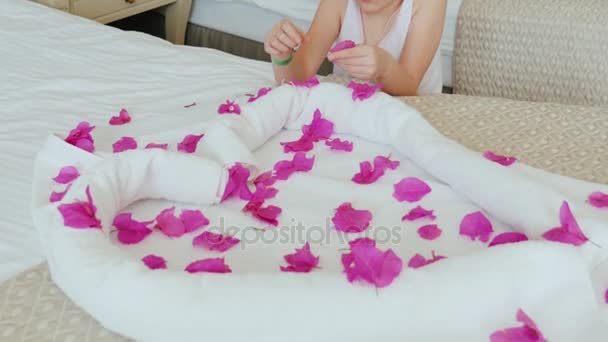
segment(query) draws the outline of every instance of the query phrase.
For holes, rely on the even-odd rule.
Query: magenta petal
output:
[[[442,233],[442,232],[441,228],[440,230],[437,225],[428,225],[421,227],[418,229],[418,233],[420,237],[426,240],[434,240],[438,238]]]
[[[168,148],[168,144],[162,144],[150,143],[145,146],[145,149],[160,149],[167,150]]]
[[[225,201],[227,199],[231,197],[238,197],[243,200],[251,200],[252,196],[252,193],[248,186],[248,181],[250,174],[250,170],[241,164],[237,163],[229,169],[229,178],[221,201]]]
[[[523,326],[514,328],[509,328],[494,332],[490,337],[490,342],[547,342],[542,333],[531,319],[523,310],[519,309],[516,316],[517,320],[523,324]]]
[[[193,153],[196,151],[199,141],[204,137],[204,133],[200,135],[189,135],[185,136],[182,142],[178,143],[177,149],[181,152],[188,153]]]
[[[243,208],[244,212],[250,213],[257,219],[263,222],[270,224],[274,226],[278,226],[278,222],[277,217],[282,213],[282,209],[276,206],[272,205],[263,208],[264,201],[255,199],[247,203],[247,205]]]
[[[414,255],[409,261],[408,263],[408,267],[416,269],[429,265],[446,258],[445,256],[438,255],[437,256],[433,250],[432,254],[432,258],[428,260],[423,257],[422,255],[418,254]]]
[[[284,256],[285,261],[290,265],[288,267],[281,266],[280,269],[283,272],[308,273],[318,266],[319,262],[319,257],[312,254],[309,243],[306,243],[302,249],[296,249],[295,253]]]
[[[589,239],[584,235],[569,206],[568,202],[563,202],[560,211],[560,220],[561,226],[550,230],[546,232],[542,235],[546,240],[579,246],[585,244]]]
[[[53,179],[54,181],[60,184],[67,184],[71,182],[80,176],[79,172],[78,171],[74,166],[66,166],[61,168],[59,174],[54,178]]]
[[[489,245],[489,247],[491,247],[499,245],[515,243],[526,241],[528,241],[528,237],[524,234],[516,232],[506,232],[498,235],[493,238]]]
[[[323,118],[321,113],[319,109],[316,109],[313,115],[313,119],[311,123],[307,125],[303,125],[302,130],[304,135],[312,138],[312,140],[316,142],[321,140],[325,140],[330,138],[334,131],[334,126],[333,122]]]
[[[348,86],[352,91],[352,97],[353,101],[359,100],[362,101],[367,99],[374,95],[378,90],[382,89],[383,85],[381,84],[371,84],[366,82],[364,83],[358,83],[351,80]]]
[[[315,157],[307,158],[305,152],[298,152],[293,157],[292,161],[280,161],[275,164],[274,168],[275,174],[275,178],[278,180],[286,180],[293,174],[297,172],[307,172],[311,170],[314,164]]]
[[[493,228],[491,223],[482,212],[478,211],[467,215],[464,217],[460,224],[460,234],[467,236],[473,241],[477,239],[483,242],[487,242],[489,238],[493,231]]]
[[[162,269],[166,269],[167,267],[165,259],[159,256],[153,255],[149,255],[142,258],[143,263],[150,269],[153,270]]]
[[[232,271],[229,266],[224,263],[224,258],[212,258],[208,259],[200,260],[190,263],[184,270],[189,273],[204,273],[202,272],[211,273],[231,273]]]
[[[589,203],[593,206],[597,208],[608,208],[608,194],[600,192],[593,192],[593,193],[589,195],[588,200]]]
[[[265,201],[265,200],[274,198],[278,194],[278,190],[275,188],[270,187],[266,187],[261,184],[258,186],[256,186],[256,190],[252,195],[252,200]]]
[[[389,169],[393,170],[397,169],[400,165],[400,161],[394,161],[392,160],[388,157],[381,156],[377,156],[374,160],[374,167],[383,169],[385,171]]]
[[[261,185],[265,187],[268,187],[274,185],[276,181],[276,179],[274,176],[274,172],[275,171],[272,170],[265,172],[257,176],[254,181],[254,185],[257,187]]]
[[[313,88],[314,87],[320,84],[318,78],[314,75],[307,80],[302,82],[300,81],[292,81],[291,84],[297,87]]]
[[[373,168],[371,163],[369,161],[365,161],[360,163],[360,172],[353,176],[352,181],[358,184],[371,184],[376,182],[380,177],[384,175],[384,170],[381,168]]]
[[[180,220],[183,222],[186,233],[190,233],[195,231],[202,227],[209,225],[210,221],[204,216],[200,210],[182,210],[180,216]]]
[[[96,216],[96,211],[97,209],[93,203],[92,197],[90,193],[90,187],[86,187],[87,202],[83,202],[81,201],[69,204],[62,204],[57,207],[63,217],[65,226],[78,229],[85,229],[94,228],[101,229],[101,221]]]
[[[64,191],[60,192],[57,192],[53,191],[49,197],[49,202],[51,203],[55,203],[61,201],[65,196],[69,190],[71,186],[71,184],[68,184]]]
[[[417,208],[412,209],[409,213],[402,217],[402,221],[413,221],[424,218],[427,218],[431,220],[435,220],[437,218],[436,217],[433,210],[427,210],[420,206],[415,207]]]
[[[403,267],[402,260],[390,249],[384,252],[371,245],[368,240],[361,240],[362,243],[352,244],[350,254],[342,254],[341,261],[349,283],[359,279],[374,285],[378,288],[388,287],[401,272]]]
[[[68,136],[65,140],[67,143],[77,147],[88,152],[93,153],[95,149],[94,145],[94,141],[92,137],[91,133],[95,126],[90,126],[88,122],[81,122],[75,129],[71,130]]]
[[[156,218],[156,227],[168,237],[181,237],[186,233],[186,229],[184,223],[180,219],[175,216],[175,207],[174,207],[163,210]]]
[[[230,249],[239,244],[240,240],[230,236],[226,236],[206,231],[201,234],[193,239],[192,243],[194,247],[200,247],[206,249],[210,251],[225,252]]]
[[[358,238],[354,240],[349,242],[350,249],[355,248],[362,246],[372,247],[376,247],[376,241],[370,238]]]
[[[259,99],[260,98],[266,95],[271,91],[272,91],[272,88],[266,88],[262,87],[264,88],[259,89],[256,96],[250,96],[248,100],[248,103],[252,103]]]
[[[398,183],[394,185],[394,190],[393,197],[400,202],[406,201],[412,203],[420,200],[433,190],[423,181],[419,179],[414,177],[410,177],[402,180]]]
[[[134,138],[130,137],[123,137],[120,139],[112,145],[113,149],[113,153],[118,153],[129,150],[133,150],[137,149],[137,143]]]
[[[113,226],[117,228],[118,232],[117,238],[119,242],[126,245],[130,245],[139,243],[152,233],[152,230],[147,227],[153,222],[139,222],[132,219],[132,213],[123,213],[116,216],[113,221]]]
[[[339,42],[332,47],[329,51],[329,53],[335,53],[344,50],[356,47],[357,46],[355,42],[351,40],[347,40]]]
[[[338,151],[352,152],[353,148],[353,143],[349,141],[343,141],[337,138],[332,140],[326,140],[325,145],[330,147],[331,150]]]
[[[336,227],[337,230],[347,233],[358,233],[367,229],[372,219],[372,213],[367,210],[357,210],[353,208],[351,203],[345,202],[336,209],[336,212],[332,219],[332,221]]]
[[[110,118],[109,124],[112,125],[123,125],[130,122],[131,118],[127,110],[126,109],[122,109],[119,114],[118,116],[114,116]]]
[[[237,103],[233,101],[228,100],[223,104],[219,106],[218,111],[219,114],[235,114],[240,115],[241,113],[241,109],[239,105]]]
[[[306,152],[311,151],[314,147],[314,141],[309,136],[303,135],[298,140],[289,142],[281,142],[285,153],[296,152]]]
[[[517,157],[509,157],[497,154],[494,153],[490,151],[486,151],[483,155],[486,159],[507,167],[512,165],[517,161]]]

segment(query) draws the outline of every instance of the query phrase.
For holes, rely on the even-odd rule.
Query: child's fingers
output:
[[[328,59],[333,62],[333,61],[340,60],[355,58],[362,57],[367,55],[367,49],[365,49],[361,46],[359,46],[352,48],[343,50],[333,53],[328,54]]]
[[[293,49],[300,44],[297,43],[286,34],[284,32],[280,32],[277,36],[277,39],[284,45],[290,48],[291,49]]]
[[[291,48],[283,44],[275,37],[275,38],[270,41],[270,47],[278,51],[283,54],[287,53],[291,51]]]
[[[295,43],[293,47],[297,46],[302,44],[305,35],[299,28],[289,21],[285,21],[281,26],[282,31],[289,39]]]

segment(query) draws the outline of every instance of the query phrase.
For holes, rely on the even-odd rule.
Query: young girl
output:
[[[334,74],[347,74],[354,78],[383,84],[383,90],[391,95],[406,96],[421,94],[440,93],[442,89],[441,67],[438,49],[442,33],[447,0],[322,0],[309,31],[305,33],[290,21],[286,19],[278,23],[268,35],[265,42],[265,51],[271,55],[277,82],[297,80],[304,81],[316,73],[326,57],[334,64]],[[334,44],[346,40],[353,40],[358,46],[333,53],[327,53]]]

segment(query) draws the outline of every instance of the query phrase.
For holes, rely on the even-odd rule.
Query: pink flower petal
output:
[[[413,177],[408,177],[410,178],[405,178],[398,183],[394,185],[394,190],[393,197],[400,202],[406,201],[411,203],[419,201],[433,190],[423,181],[417,178]]]
[[[186,233],[190,233],[195,231],[202,227],[209,225],[210,221],[204,216],[200,210],[182,210],[180,215],[180,219],[184,225],[185,231]]]
[[[370,238],[358,238],[354,240],[349,242],[350,249],[362,246],[372,247],[376,247],[376,241]]]
[[[261,221],[269,224],[274,226],[278,226],[278,222],[277,217],[282,213],[282,209],[276,206],[272,205],[263,208],[264,202],[256,199],[249,202],[243,209],[244,212],[251,213],[253,217]]]
[[[146,148],[144,149],[160,149],[167,150],[168,148],[168,144],[162,144],[150,143],[144,147]]]
[[[426,240],[434,240],[438,238],[442,233],[442,232],[441,228],[440,230],[437,225],[425,225],[427,226],[423,226],[418,229],[418,233],[420,237]]]
[[[490,337],[490,342],[547,342],[543,335],[534,322],[523,310],[519,309],[516,317],[519,322],[523,323],[523,326],[514,328],[509,328],[495,332]]]
[[[204,273],[202,272],[211,273],[231,273],[232,271],[229,266],[224,263],[224,258],[212,258],[208,259],[200,260],[190,263],[184,270],[189,273]]]
[[[494,153],[490,151],[486,151],[483,155],[486,159],[507,167],[512,165],[517,161],[517,157],[509,157],[497,154]]]
[[[241,113],[241,109],[239,105],[235,102],[233,101],[227,100],[226,103],[220,105],[218,109],[218,113],[221,114],[235,114],[240,115]]]
[[[182,142],[178,143],[177,149],[181,152],[188,153],[195,153],[199,142],[204,136],[204,134],[200,134],[202,135],[189,135],[185,136]]]
[[[272,91],[272,88],[268,88],[262,87],[264,88],[259,89],[256,96],[250,96],[248,100],[248,103],[252,103],[259,99],[260,98],[266,95],[271,91]]]
[[[206,231],[200,235],[194,238],[192,242],[193,246],[203,248],[210,251],[225,252],[239,244],[240,240],[235,238],[231,236],[226,236]]]
[[[473,241],[477,239],[483,242],[488,242],[489,238],[493,231],[493,228],[491,223],[482,212],[478,211],[467,215],[464,217],[460,224],[460,234],[467,236]]]
[[[174,207],[163,210],[156,218],[156,227],[168,237],[177,238],[183,236],[186,232],[186,228],[182,220],[175,216],[175,207]]]
[[[276,180],[286,180],[293,174],[297,172],[309,172],[312,168],[314,164],[315,157],[307,158],[305,152],[297,152],[291,161],[286,160],[277,162],[274,166],[275,176]]]
[[[285,260],[290,266],[280,266],[280,270],[283,272],[308,273],[312,271],[313,269],[318,267],[319,261],[319,257],[312,254],[309,243],[306,243],[302,249],[296,249],[296,253],[283,256]]]
[[[298,152],[306,152],[311,151],[314,147],[314,141],[309,137],[303,134],[298,140],[289,142],[282,142],[280,143],[283,147],[285,153]]]
[[[66,166],[61,168],[59,174],[54,178],[52,179],[57,183],[62,184],[66,184],[70,183],[79,177],[80,175],[77,169],[73,166]]]
[[[137,143],[134,138],[130,137],[123,137],[120,139],[112,145],[113,149],[113,153],[118,153],[129,150],[133,150],[137,149]]]
[[[360,163],[360,172],[353,176],[352,181],[358,184],[370,184],[375,183],[378,179],[384,175],[384,170],[380,168],[373,168],[371,162],[365,161]]]
[[[123,213],[116,216],[113,221],[113,226],[117,228],[118,232],[117,238],[119,242],[126,245],[130,245],[139,243],[152,233],[152,230],[148,226],[154,221],[146,222],[140,222],[133,220],[131,213]]]
[[[383,252],[371,244],[369,239],[351,245],[351,252],[347,254],[342,254],[341,261],[348,280],[351,283],[356,280],[361,280],[374,285],[378,288],[388,287],[401,272],[403,267],[402,260],[390,249],[385,252]]]
[[[431,220],[435,220],[437,218],[436,217],[433,210],[427,210],[420,206],[415,207],[417,208],[412,209],[409,213],[402,217],[402,221],[413,221],[418,220],[423,218],[427,218]]]
[[[153,255],[149,255],[143,258],[142,259],[143,263],[150,269],[153,270],[162,269],[166,269],[167,267],[165,259],[159,256]]]
[[[528,241],[528,237],[524,234],[516,232],[506,232],[498,235],[493,238],[489,245],[489,247],[491,247],[499,245],[515,243],[526,241]]]
[[[343,141],[338,138],[331,140],[326,140],[325,145],[330,147],[331,150],[335,151],[339,151],[352,152],[353,148],[353,143],[349,141]]]
[[[325,140],[330,138],[334,131],[334,126],[333,122],[323,118],[321,113],[319,109],[316,109],[313,115],[313,119],[311,123],[307,125],[303,125],[302,130],[303,134],[312,138],[316,142],[321,140]]]
[[[80,201],[69,204],[62,204],[57,207],[63,217],[65,226],[78,229],[87,229],[92,228],[101,229],[101,221],[96,216],[97,209],[93,203],[93,200],[90,191],[90,187],[86,187],[87,202]]]
[[[273,185],[276,183],[276,179],[274,177],[274,172],[275,171],[271,170],[266,172],[265,172],[257,176],[254,181],[254,186],[255,184],[257,188],[259,185],[263,185],[264,187],[268,187]]]
[[[337,230],[347,233],[358,233],[367,229],[372,219],[372,213],[367,210],[357,210],[353,208],[351,203],[345,202],[336,209],[336,212],[332,219],[332,221],[336,227]]]
[[[581,229],[569,206],[568,202],[564,201],[560,209],[560,220],[561,226],[550,230],[546,232],[542,235],[546,240],[579,246],[585,244],[588,240]]]
[[[50,194],[49,198],[49,202],[51,203],[55,203],[61,201],[65,196],[69,190],[71,186],[71,184],[68,184],[64,191],[60,192],[56,192],[54,191]]]
[[[65,140],[67,143],[77,147],[88,152],[93,153],[95,149],[94,145],[94,141],[92,137],[91,133],[95,126],[90,126],[88,122],[81,122],[75,129],[71,130],[68,136]]]
[[[248,186],[248,181],[250,174],[250,170],[239,163],[237,163],[229,169],[229,178],[221,201],[224,201],[229,198],[234,197],[238,197],[243,200],[251,200],[252,196],[252,193]]]
[[[446,258],[445,256],[438,255],[437,256],[433,250],[432,253],[432,258],[428,260],[424,258],[425,257],[419,254],[414,255],[409,261],[408,263],[408,267],[416,269],[429,265]]]
[[[338,43],[334,45],[334,47],[329,50],[329,53],[335,53],[344,50],[356,47],[357,46],[355,42],[351,40],[346,40],[344,41],[338,42]]]
[[[374,167],[383,169],[384,171],[389,170],[387,169],[393,170],[397,169],[400,165],[400,161],[394,161],[392,160],[388,157],[381,156],[377,156],[374,160]]]
[[[119,114],[118,116],[114,116],[110,118],[109,124],[112,125],[123,125],[128,123],[131,122],[131,118],[127,110],[126,109],[122,109]]]
[[[274,198],[278,194],[278,190],[276,188],[268,187],[263,186],[265,185],[259,184],[260,185],[256,186],[256,190],[252,195],[252,200],[256,201],[265,201],[265,200]]]
[[[318,78],[314,75],[307,80],[302,82],[300,81],[295,81],[289,82],[293,85],[297,87],[313,88],[314,87],[320,84]]]
[[[608,194],[600,192],[594,192],[588,196],[588,203],[597,208],[608,208]]]
[[[184,108],[190,108],[195,106],[198,104],[195,102],[192,103],[184,106]]]
[[[352,97],[353,101],[359,100],[362,101],[367,99],[373,96],[378,90],[382,89],[383,85],[381,84],[371,84],[366,82],[364,83],[359,83],[352,81],[347,85],[352,91]]]

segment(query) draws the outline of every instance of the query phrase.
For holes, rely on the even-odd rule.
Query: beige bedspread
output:
[[[550,104],[521,102],[499,99],[461,96],[440,95],[436,96],[407,98],[403,99],[417,109],[436,127],[447,136],[477,151],[491,150],[517,156],[525,163],[558,173],[590,181],[608,183],[608,109]],[[77,342],[96,341],[123,341],[126,340],[104,329],[92,318],[72,303],[53,283],[46,264],[42,264],[1,285],[0,290],[0,341],[73,341]],[[140,316],[133,319],[146,319]]]

